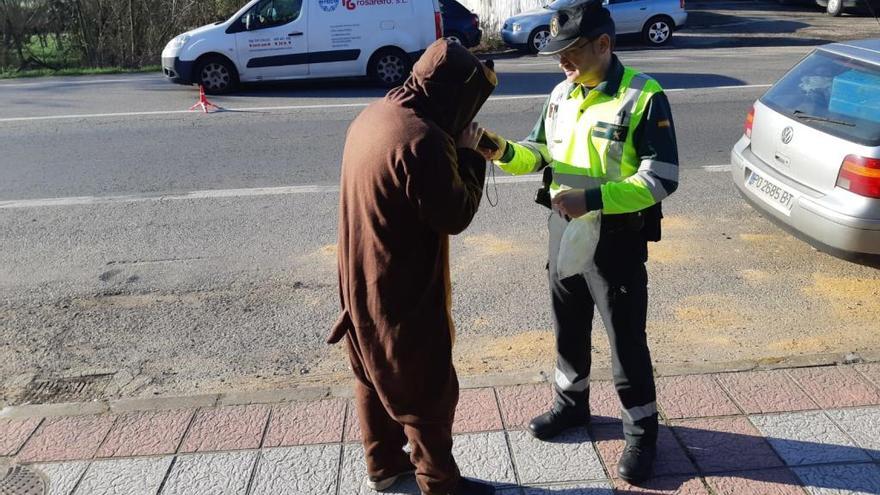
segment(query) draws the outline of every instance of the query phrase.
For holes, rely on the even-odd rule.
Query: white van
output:
[[[240,82],[360,76],[369,76],[385,86],[392,87],[401,84],[408,75],[413,63],[433,41],[442,36],[442,23],[438,0],[252,0],[228,20],[191,30],[176,37],[167,44],[162,53],[163,72],[171,81],[183,84],[201,84],[209,94],[232,92]]]

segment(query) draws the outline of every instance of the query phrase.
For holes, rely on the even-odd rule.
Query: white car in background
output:
[[[641,34],[642,40],[650,46],[661,46],[669,43],[675,30],[684,26],[687,20],[687,13],[685,9],[685,0],[604,0],[604,6],[608,8],[615,22],[617,35]],[[501,32],[502,40],[509,46],[533,53],[540,51],[550,38],[550,21],[554,13],[575,0],[556,0],[539,9],[519,14],[509,18],[504,22]]]

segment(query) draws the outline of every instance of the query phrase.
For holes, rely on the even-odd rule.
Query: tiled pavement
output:
[[[880,493],[880,364],[859,365],[667,377],[658,378],[658,400],[663,422],[656,476],[646,487],[634,488],[615,478],[616,461],[623,447],[616,397],[610,382],[592,383],[592,426],[573,430],[549,443],[535,440],[522,429],[530,418],[546,409],[553,395],[549,383],[463,390],[457,414],[454,453],[464,474],[496,482],[502,495],[580,494],[805,494]],[[153,494],[368,494],[356,415],[348,399],[335,398],[316,401],[151,411],[83,416],[0,420],[0,457],[35,468],[49,479],[50,495]],[[419,494],[413,479],[401,482],[388,493]]]

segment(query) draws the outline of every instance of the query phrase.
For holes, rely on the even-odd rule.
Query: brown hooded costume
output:
[[[338,230],[339,287],[342,311],[327,341],[333,343],[345,338],[356,380],[355,391],[369,476],[384,478],[416,467],[417,482],[424,494],[444,494],[454,489],[461,477],[451,453],[453,416],[458,399],[458,382],[452,362],[454,331],[451,309],[448,235],[464,231],[478,210],[485,176],[485,159],[473,149],[456,148],[456,137],[469,124],[494,89],[494,75],[462,46],[440,39],[428,48],[403,86],[391,90],[385,98],[370,105],[350,124],[343,153]],[[413,448],[410,459],[401,449],[408,441]]]

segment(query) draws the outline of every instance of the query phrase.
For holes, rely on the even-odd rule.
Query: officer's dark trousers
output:
[[[556,335],[557,363],[555,374],[555,409],[574,408],[589,412],[589,379],[591,360],[591,332],[594,308],[597,308],[606,328],[610,345],[612,370],[616,389],[621,402],[625,437],[628,444],[651,445],[656,443],[658,425],[656,409],[656,397],[651,360],[646,337],[647,275],[644,263],[647,259],[647,244],[638,230],[614,225],[611,216],[605,216],[595,259],[597,269],[561,280],[557,277],[556,262],[561,239],[568,221],[554,212],[549,219],[549,259],[548,270]]]

